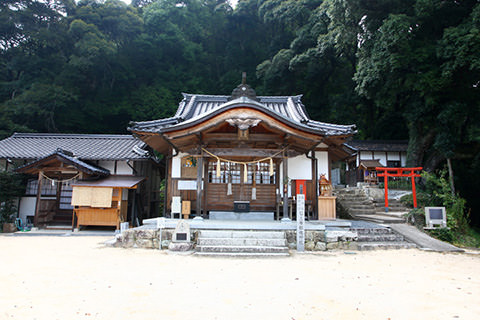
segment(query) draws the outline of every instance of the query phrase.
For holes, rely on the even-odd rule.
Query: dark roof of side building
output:
[[[138,139],[130,135],[83,134],[65,134],[43,133],[14,133],[12,136],[0,141],[0,158],[7,159],[37,159],[51,155],[54,152],[59,148],[71,152],[75,158],[86,160],[140,160],[152,158],[150,152],[146,150],[146,144]]]
[[[241,96],[232,100],[232,96],[222,95],[211,95],[189,94],[183,93],[183,99],[179,104],[176,114],[172,117],[150,121],[138,122],[132,122],[129,130],[133,131],[154,132],[162,132],[175,129],[183,124],[190,123],[209,115],[237,105],[248,105],[262,110],[298,127],[317,132],[327,136],[332,136],[351,135],[356,133],[355,125],[338,125],[311,120],[301,100],[302,95],[292,96],[259,96],[254,98],[247,96]]]
[[[16,169],[16,171],[21,172],[27,172],[32,169],[34,170],[37,165],[41,163],[45,163],[54,160],[62,162],[71,165],[81,171],[89,174],[101,176],[106,176],[110,175],[110,171],[106,169],[85,162],[68,154],[64,150],[58,149],[51,154],[36,160],[32,161],[27,164]]]
[[[344,144],[353,150],[358,151],[381,151],[402,152],[406,152],[408,148],[408,140],[353,140]]]

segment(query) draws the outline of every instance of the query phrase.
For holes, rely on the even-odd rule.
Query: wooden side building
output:
[[[73,186],[81,181],[87,181],[91,184],[97,184],[101,181],[118,181],[114,186],[102,186],[106,188],[120,188],[123,196],[115,199],[109,199],[109,208],[122,207],[122,220],[127,220],[127,214],[146,218],[159,216],[160,203],[160,184],[163,173],[156,158],[146,144],[130,135],[80,134],[24,133],[16,133],[0,142],[0,170],[16,170],[30,176],[25,194],[18,202],[19,216],[25,224],[27,221],[39,226],[63,225],[71,226],[74,208],[72,201]],[[118,225],[119,220],[103,220],[102,225]],[[122,185],[118,184],[119,179],[126,183]],[[130,179],[136,182],[133,186]],[[127,204],[121,201],[129,200]]]

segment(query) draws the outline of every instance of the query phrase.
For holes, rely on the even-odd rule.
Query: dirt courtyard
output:
[[[227,258],[175,255],[155,250],[110,248],[102,244],[109,238],[72,236],[54,237],[34,236],[16,237],[0,234],[0,319],[201,319],[296,319],[480,319],[480,255],[464,254],[445,254],[412,250],[360,252],[347,252],[341,251],[312,254],[299,254],[285,258]]]

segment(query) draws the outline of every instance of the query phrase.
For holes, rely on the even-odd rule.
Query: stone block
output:
[[[288,242],[287,246],[288,246],[289,249],[296,249],[297,247],[297,246],[296,242]]]
[[[182,252],[189,251],[193,249],[193,245],[192,243],[182,242],[170,242],[169,246],[168,244],[168,249],[171,251],[177,251]]]
[[[325,251],[327,250],[327,246],[326,243],[322,242],[317,242],[315,245],[314,251]]]
[[[171,241],[169,240],[162,240],[162,249],[166,249],[168,248]]]
[[[327,232],[325,238],[326,242],[329,243],[333,243],[338,242],[338,235],[334,234],[332,234],[329,232]]]
[[[172,238],[172,237],[174,230],[170,229],[164,229],[162,232],[162,240],[170,240],[171,242]]]
[[[335,250],[340,248],[341,244],[338,242],[333,242],[331,243],[327,243],[326,246],[327,250]]]
[[[315,242],[313,241],[306,241],[305,246],[305,250],[308,251],[313,251],[315,247]]]
[[[288,230],[285,232],[287,241],[289,244],[292,243],[296,243],[296,231],[290,230]]]
[[[359,246],[357,242],[347,242],[345,243],[344,244],[344,249],[351,250],[359,250]]]
[[[318,242],[324,242],[325,238],[325,232],[323,231],[314,231],[314,237],[313,241]]]
[[[314,234],[315,232],[311,230],[307,230],[306,232],[305,230],[305,239],[306,243],[308,241],[316,241],[314,240],[315,236]]]
[[[157,233],[157,231],[152,229],[137,229],[136,232],[136,238],[139,239],[152,239],[158,236]]]
[[[136,246],[140,248],[152,249],[153,247],[153,240],[151,239],[137,239],[135,242]]]

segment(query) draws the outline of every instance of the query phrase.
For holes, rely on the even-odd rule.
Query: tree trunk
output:
[[[451,186],[451,190],[452,196],[455,196],[454,176],[453,170],[450,158],[447,158],[447,163],[449,175],[449,181]]]

